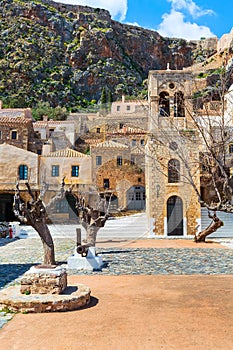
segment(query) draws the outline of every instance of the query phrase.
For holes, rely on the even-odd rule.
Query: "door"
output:
[[[167,204],[167,232],[168,236],[179,236],[183,235],[183,204],[181,198],[176,196],[173,196],[168,199]]]
[[[0,221],[6,221],[8,222],[17,220],[13,212],[13,195],[9,194],[1,194],[0,197]]]
[[[132,186],[127,192],[127,209],[130,210],[144,210],[145,208],[145,188],[142,186]]]

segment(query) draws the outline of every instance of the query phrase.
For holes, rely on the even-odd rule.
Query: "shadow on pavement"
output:
[[[0,288],[2,288],[9,283],[13,282],[14,280],[18,278],[22,275],[34,265],[36,264],[0,264]]]
[[[6,244],[12,243],[19,239],[20,238],[0,238],[0,247],[3,246],[8,245]]]

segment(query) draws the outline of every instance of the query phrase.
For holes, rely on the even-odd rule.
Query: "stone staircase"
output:
[[[224,226],[219,229],[214,233],[207,237],[216,238],[233,238],[233,214],[226,213],[222,212],[218,212],[218,217],[224,222]],[[201,211],[201,221],[202,229],[206,228],[210,223],[211,221],[212,220],[208,218],[208,212],[206,208],[202,208]]]

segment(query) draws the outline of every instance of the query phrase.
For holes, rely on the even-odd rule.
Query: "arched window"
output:
[[[26,165],[20,165],[18,169],[18,173],[20,181],[21,180],[27,180],[28,178],[28,166]]]
[[[168,182],[171,183],[176,183],[180,181],[180,164],[179,160],[175,159],[170,159],[168,163]]]
[[[169,94],[166,92],[164,91],[159,94],[159,112],[160,116],[170,116],[170,107]]]
[[[183,92],[179,91],[174,94],[174,117],[185,117],[184,98]]]

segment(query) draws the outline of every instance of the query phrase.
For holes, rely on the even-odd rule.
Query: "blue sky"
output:
[[[137,25],[141,27],[158,31],[161,35],[171,37],[183,38],[187,40],[191,40],[216,36],[219,38],[224,34],[230,32],[233,25],[232,16],[233,5],[231,0],[225,0],[224,2],[220,0],[60,0],[56,2],[84,5],[93,7],[97,7],[106,9],[110,11],[112,18],[123,23],[127,23]]]

